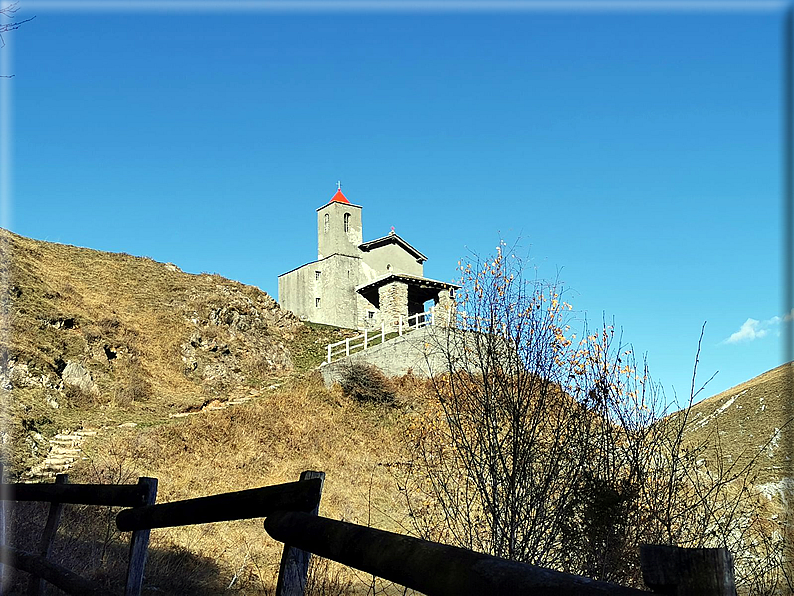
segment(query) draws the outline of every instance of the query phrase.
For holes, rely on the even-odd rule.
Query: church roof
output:
[[[327,203],[321,207],[317,208],[317,212],[325,208],[333,203],[340,203],[352,207],[356,208],[361,209],[361,206],[357,205],[351,203],[342,192],[341,189],[338,189],[331,199]]]
[[[351,204],[339,188],[332,198],[330,202],[338,202],[347,204]]]
[[[358,246],[362,251],[367,252],[388,244],[396,244],[400,246],[415,258],[419,263],[423,263],[428,258],[416,249],[394,232],[392,231],[386,236],[362,243]]]

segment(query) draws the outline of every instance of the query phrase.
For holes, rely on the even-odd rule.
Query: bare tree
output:
[[[697,394],[694,383],[687,406],[678,415],[669,414],[663,392],[652,382],[644,359],[640,362],[606,320],[593,332],[585,325],[580,336],[573,332],[573,312],[558,284],[524,277],[524,265],[503,242],[493,257],[462,264],[456,321],[436,338],[447,363],[430,381],[428,405],[409,430],[413,458],[400,478],[414,530],[421,536],[512,559],[630,585],[641,585],[638,546],[643,543],[728,547],[740,560],[752,546],[758,569],[747,573],[757,578],[761,566],[779,566],[758,541],[764,533],[761,496],[752,489],[752,463],[726,465],[719,453],[710,469],[703,465],[706,449],[719,450],[719,443],[690,446],[685,437],[688,412]]]
[[[21,20],[13,20],[19,8],[19,2],[12,2],[14,3],[0,5],[0,48],[5,47],[5,39],[3,34],[16,30],[23,24],[33,20],[36,16]],[[0,75],[4,78],[10,78],[15,75]],[[11,19],[10,22],[3,22],[4,19]]]

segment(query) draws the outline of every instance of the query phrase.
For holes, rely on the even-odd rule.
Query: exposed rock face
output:
[[[213,292],[197,292],[190,296],[185,319],[193,329],[192,335],[181,346],[181,355],[187,376],[195,375],[212,384],[240,383],[246,377],[280,373],[293,369],[293,364],[285,342],[290,340],[300,323],[291,313],[281,310],[275,300],[263,292],[254,292],[252,288],[229,283],[216,285]]]
[[[65,385],[77,388],[86,393],[94,394],[98,394],[99,391],[91,376],[90,372],[77,362],[69,361],[61,374],[62,379]]]
[[[5,368],[0,369],[0,388],[7,390],[11,390],[15,388],[55,388],[48,374],[42,374],[38,375],[31,371],[28,364],[18,362],[12,359],[8,361]]]

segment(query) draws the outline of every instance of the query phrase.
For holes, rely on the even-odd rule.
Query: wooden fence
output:
[[[57,532],[64,504],[75,504],[118,507],[127,507],[131,511],[153,504],[157,493],[157,479],[141,477],[136,485],[68,484],[68,474],[58,474],[55,484],[0,484],[0,501],[34,501],[50,503],[47,520],[40,539],[37,553],[23,552],[0,543],[0,563],[31,573],[26,594],[33,596],[40,594],[43,589],[42,580],[46,580],[69,594],[92,596],[108,593],[102,587],[48,560]],[[142,528],[132,532],[130,540],[129,559],[124,596],[140,596],[148,550],[150,529]],[[0,516],[0,526],[5,527],[5,507]],[[0,588],[3,584],[4,574],[0,573]]]
[[[126,595],[140,595],[150,529],[230,520],[265,517],[264,528],[271,537],[285,543],[276,591],[276,596],[304,596],[311,553],[397,583],[430,596],[523,595],[639,596],[650,593],[683,596],[735,596],[732,556],[724,549],[687,549],[664,546],[642,546],[640,552],[644,581],[653,592],[636,589],[503,559],[463,549],[318,516],[324,478],[323,472],[305,471],[296,482],[155,505],[156,479],[141,478],[137,486],[68,485],[64,476],[56,485],[2,485],[0,493],[5,500],[38,500],[52,503],[39,554],[24,553],[2,546],[3,562],[33,573],[28,593],[35,594],[42,577],[70,594],[99,594],[93,584],[46,560],[63,503],[127,506],[115,519],[119,530],[133,532]]]

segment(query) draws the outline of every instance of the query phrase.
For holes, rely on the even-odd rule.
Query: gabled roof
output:
[[[421,303],[438,297],[438,291],[444,289],[453,290],[461,287],[459,285],[406,274],[389,273],[376,279],[356,287],[356,291],[378,308],[380,307],[379,287],[395,282],[402,282],[408,286],[408,301]]]
[[[400,281],[415,287],[425,289],[457,289],[461,287],[459,284],[444,282],[423,277],[405,274],[393,273],[388,273],[373,280],[360,285],[355,288],[357,292],[361,293],[370,289],[376,289],[381,286],[396,281]]]
[[[396,244],[400,246],[410,254],[421,264],[428,258],[412,246],[398,235],[392,231],[386,236],[373,240],[365,242],[359,245],[359,249],[365,252],[390,244]]]

